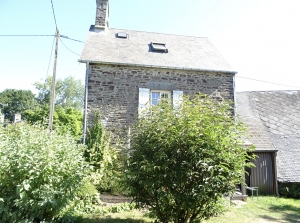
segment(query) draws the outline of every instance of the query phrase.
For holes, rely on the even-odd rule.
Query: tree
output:
[[[59,106],[55,106],[55,109],[53,117],[53,129],[58,132],[63,134],[68,132],[77,139],[79,139],[82,135],[83,117],[82,112],[73,108],[65,108],[65,110],[62,106],[58,105]],[[28,122],[32,124],[38,124],[47,125],[48,127],[49,113],[49,105],[45,105],[45,106],[37,108],[33,110],[28,110],[24,112],[24,114],[23,118]]]
[[[99,182],[95,182],[98,189],[102,191],[111,190],[117,190],[119,185],[121,176],[119,172],[120,166],[120,162],[118,159],[120,154],[110,145],[111,135],[104,128],[101,122],[101,116],[98,111],[94,111],[91,123],[92,124],[88,130],[87,135],[86,142],[86,148],[84,152],[85,159],[94,167],[95,176],[94,178]]]
[[[29,90],[27,90],[7,89],[0,93],[0,103],[3,104],[7,104],[7,106],[4,106],[2,110],[6,118],[12,120],[14,115],[15,114],[20,113],[22,116],[26,110],[29,109],[34,109],[37,105],[36,98],[35,100],[35,95]]]
[[[56,96],[55,104],[60,105],[64,108],[69,108],[71,107],[75,109],[79,110],[83,109],[84,90],[84,86],[81,81],[82,80],[76,80],[71,76],[64,79],[65,80],[58,79],[56,82],[55,92]],[[45,81],[37,82],[34,85],[39,92],[37,97],[40,104],[49,104],[50,102],[52,83],[52,77],[48,77]]]
[[[235,122],[232,113],[232,106],[228,101],[217,102],[203,95],[199,95],[192,98],[184,97],[179,108],[173,108],[173,104],[166,100],[161,101],[158,106],[151,107],[149,112],[143,115],[133,129],[131,137],[131,146],[126,173],[130,194],[139,207],[148,207],[156,216],[160,222],[197,222],[214,215],[220,210],[218,207],[219,201],[223,194],[233,191],[234,185],[241,182],[245,167],[249,164],[245,161],[250,158],[243,146],[244,127],[239,123]]]

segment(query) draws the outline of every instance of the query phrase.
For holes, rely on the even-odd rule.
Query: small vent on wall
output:
[[[116,37],[119,38],[128,38],[128,34],[125,32],[120,32],[116,34]]]

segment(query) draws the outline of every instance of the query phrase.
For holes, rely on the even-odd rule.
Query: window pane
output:
[[[166,49],[165,45],[161,44],[154,44],[153,42],[154,49],[159,50],[166,50]]]
[[[158,104],[158,100],[152,100],[152,105],[157,105]]]
[[[152,105],[157,105],[159,99],[160,93],[161,92],[152,92]]]
[[[161,98],[168,98],[169,95],[166,93],[161,93]]]

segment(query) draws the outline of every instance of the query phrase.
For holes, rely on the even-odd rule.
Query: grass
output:
[[[240,202],[236,205],[230,205],[228,200],[228,211],[221,215],[217,217],[212,218],[208,220],[204,221],[204,223],[251,223],[255,222],[264,223],[270,222],[277,223],[289,222],[294,223],[300,223],[300,200],[292,199],[281,198],[271,197],[264,197],[260,196],[258,199],[254,198],[248,198],[248,202]],[[111,213],[104,215],[87,215],[82,217],[80,222],[85,223],[147,223],[154,222],[154,220],[146,216],[141,212],[137,210],[132,210],[130,211],[122,211],[118,213]]]
[[[132,210],[130,211],[125,211],[118,213],[111,213],[104,215],[96,215],[98,214],[90,215],[86,215],[81,217],[79,222],[82,223],[150,223],[154,220],[147,217],[141,212],[137,210]]]
[[[212,218],[209,220],[205,221],[205,223],[220,223],[218,222],[226,223],[230,223],[237,222],[242,223],[265,222],[283,222],[300,223],[300,200],[282,198],[272,197],[259,197],[258,199],[254,198],[248,198],[248,201],[241,205],[231,206],[229,209],[229,211],[218,217]]]

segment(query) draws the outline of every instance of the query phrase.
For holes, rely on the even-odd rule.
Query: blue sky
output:
[[[166,33],[182,35],[208,37],[238,74],[236,80],[236,91],[263,90],[300,90],[300,0],[187,0],[183,1],[175,0],[110,0],[110,14],[109,23],[110,27],[124,29]],[[0,36],[0,92],[7,88],[35,90],[32,84],[45,78],[53,73],[53,53],[50,61],[50,56],[54,37],[6,37]],[[55,25],[52,11],[51,0],[28,1],[12,0],[0,0],[0,35],[55,35]],[[96,0],[53,0],[57,24],[61,34],[84,42],[90,25],[94,24],[96,8]],[[83,47],[83,43],[62,39],[65,46],[59,41],[57,72],[57,78],[64,78],[71,75],[78,79],[84,80],[85,72],[85,65],[77,62]],[[278,83],[282,85],[271,84],[266,82]],[[262,81],[254,81],[249,79],[254,79]]]

